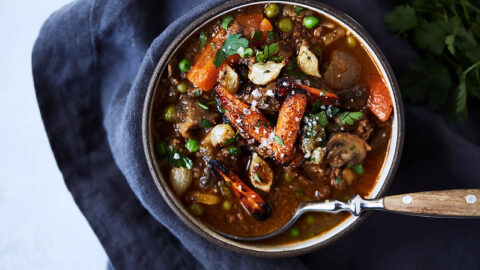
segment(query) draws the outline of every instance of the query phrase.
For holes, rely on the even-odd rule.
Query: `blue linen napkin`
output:
[[[478,220],[438,220],[389,215],[379,213],[372,215],[352,233],[329,246],[304,256],[284,259],[263,259],[237,254],[218,247],[197,236],[171,211],[158,192],[152,180],[145,161],[141,138],[141,113],[147,85],[156,63],[169,42],[189,23],[207,10],[220,4],[225,0],[202,1],[188,0],[164,1],[98,1],[80,0],[69,4],[53,14],[44,25],[35,44],[32,56],[34,81],[40,110],[54,155],[70,192],[104,247],[113,267],[119,269],[315,269],[322,267],[333,269],[409,269],[413,268],[426,269],[478,269],[480,265],[478,242],[480,235]],[[404,152],[399,172],[388,194],[452,188],[480,188],[480,111],[477,103],[471,104],[470,121],[449,129],[441,117],[418,106],[406,106],[407,131]],[[383,50],[398,75],[404,68],[408,60],[416,56],[414,50],[401,39],[388,33],[383,23],[384,14],[392,5],[383,1],[330,0],[324,2],[350,15],[366,28]]]

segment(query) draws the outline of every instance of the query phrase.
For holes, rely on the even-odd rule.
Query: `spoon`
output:
[[[248,237],[232,235],[216,230],[216,231],[222,235],[235,240],[248,241],[258,241],[276,236],[284,232],[296,222],[300,216],[308,212],[314,212],[337,213],[344,211],[350,212],[353,216],[360,216],[363,212],[373,210],[409,215],[426,217],[447,218],[480,218],[480,189],[458,189],[456,190],[431,191],[389,196],[377,199],[364,199],[358,195],[347,201],[330,200],[313,202],[300,202],[290,220],[277,230],[267,234],[253,237]]]

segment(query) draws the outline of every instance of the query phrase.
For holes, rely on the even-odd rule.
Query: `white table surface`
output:
[[[0,269],[105,269],[107,260],[105,252],[84,217],[75,204],[63,181],[50,148],[40,115],[34,92],[31,65],[31,52],[34,42],[42,24],[51,13],[71,1],[65,0],[0,0],[0,168]]]

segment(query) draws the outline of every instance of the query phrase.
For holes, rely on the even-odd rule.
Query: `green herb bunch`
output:
[[[401,87],[405,98],[412,103],[425,103],[433,110],[443,111],[449,120],[467,119],[467,97],[472,97],[480,100],[480,42],[480,1],[476,0],[409,0],[403,5],[397,6],[395,10],[387,15],[385,19],[389,30],[399,34],[411,41],[422,52],[420,57],[409,64],[409,69],[400,80]]]

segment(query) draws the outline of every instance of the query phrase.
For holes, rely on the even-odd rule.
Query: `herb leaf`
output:
[[[284,146],[284,142],[283,142],[282,138],[279,137],[275,135],[273,139],[274,139],[274,141],[283,146]]]
[[[274,54],[278,52],[279,48],[278,43],[272,43],[274,44],[266,45],[264,48],[263,52],[261,51],[257,51],[257,53],[256,58],[257,62],[265,62],[273,59],[271,59]]]
[[[264,32],[260,31],[255,30],[252,34],[250,39],[254,41],[259,41],[262,37],[263,33]]]
[[[209,107],[198,101],[197,100],[197,104],[203,109],[208,110],[209,108]]]
[[[409,70],[403,74],[400,80],[401,88],[406,99],[414,103],[425,103],[433,110],[442,110],[446,113],[447,119],[456,121],[467,117],[468,111],[467,105],[469,96],[480,100],[480,50],[480,2],[465,0],[459,1],[450,0],[438,1],[417,1],[409,0],[410,5],[397,6],[395,10],[385,17],[385,21],[390,31],[396,32],[409,40],[420,50],[419,57],[409,63]]]
[[[295,13],[298,14],[302,11],[304,10],[304,8],[296,6],[293,8],[295,9]]]
[[[261,183],[261,181],[259,177],[255,171],[254,176],[254,180],[259,183]]]
[[[168,161],[171,166],[179,168],[182,167],[188,169],[192,169],[193,164],[192,160],[188,157],[183,155],[176,149],[172,146],[169,146],[168,153]]]
[[[412,6],[408,5],[402,6],[397,6],[395,10],[387,15],[385,19],[387,26],[390,31],[402,33],[417,26],[417,19],[415,10]]]
[[[249,47],[248,46],[249,43],[247,39],[243,38],[241,38],[241,34],[235,34],[233,35],[229,35],[222,46],[222,48],[217,51],[213,61],[215,68],[219,68],[228,57],[232,55],[237,54],[239,49],[243,47],[242,51]]]
[[[347,164],[347,167],[353,170],[356,174],[361,175],[364,173],[364,169],[362,164],[354,165]]]
[[[199,36],[199,41],[198,39],[200,49],[204,49],[206,43],[208,38],[205,32],[201,32]]]
[[[221,24],[223,29],[227,30],[228,28],[229,23],[235,19],[231,16],[229,15],[222,17],[222,22]]]
[[[343,112],[339,114],[338,117],[339,120],[342,125],[348,124],[349,125],[353,125],[355,120],[359,120],[363,115],[363,113],[361,112]]]
[[[210,128],[212,125],[212,123],[208,120],[204,118],[203,117],[200,121],[200,126],[205,129]]]

